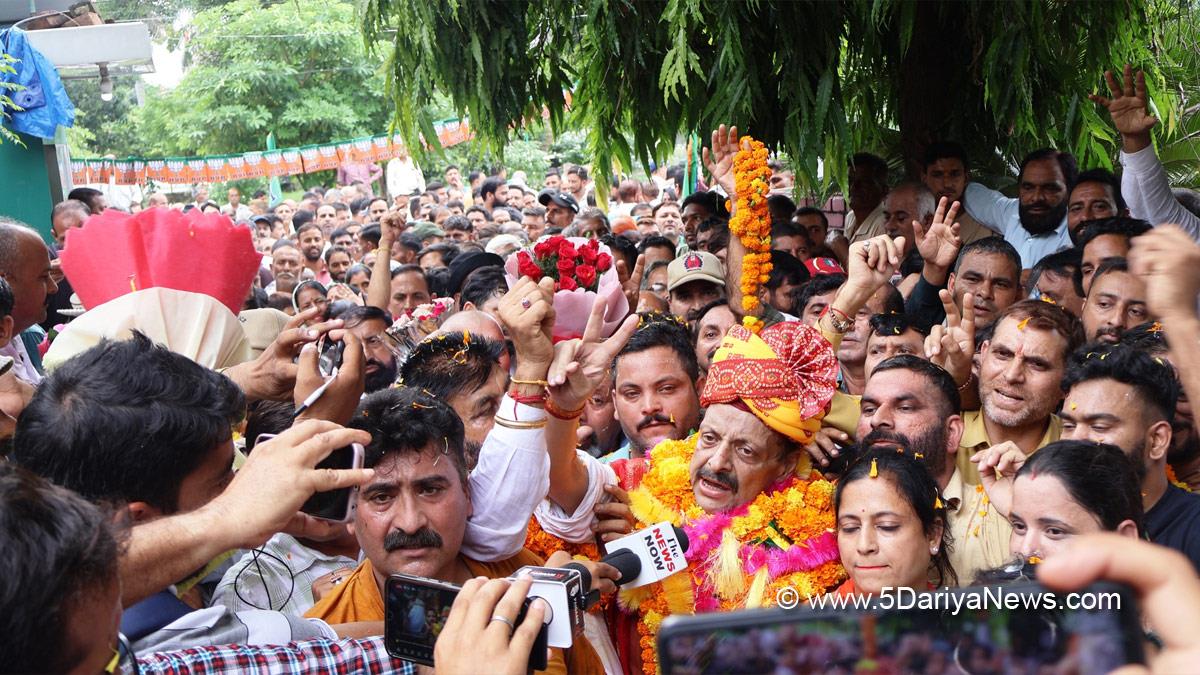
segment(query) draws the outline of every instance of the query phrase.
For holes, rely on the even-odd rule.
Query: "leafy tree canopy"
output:
[[[1179,117],[1181,92],[1168,88],[1165,74],[1176,65],[1163,58],[1164,26],[1192,24],[1188,8],[1170,0],[1083,0],[1076,2],[957,0],[921,2],[914,0],[750,0],[713,3],[707,0],[527,0],[435,2],[424,0],[359,0],[367,45],[392,45],[386,72],[397,125],[414,143],[417,130],[432,138],[420,102],[444,91],[485,142],[500,150],[512,130],[545,111],[554,130],[573,123],[587,130],[588,151],[596,168],[665,159],[682,133],[711,130],[720,122],[732,122],[794,158],[799,177],[810,187],[830,187],[830,180],[844,177],[846,158],[855,150],[893,151],[912,162],[931,139],[946,138],[962,141],[978,162],[1002,172],[1022,153],[1047,144],[1074,151],[1084,166],[1110,165],[1116,140],[1105,118],[1084,97],[1102,86],[1101,71],[1129,61],[1146,69],[1156,107],[1166,120],[1161,133],[1171,133]],[[818,157],[826,163],[824,186],[816,183]]]
[[[118,154],[167,155],[220,154],[263,148],[267,134],[274,131],[279,147],[297,146],[378,133],[386,130],[389,117],[379,57],[367,57],[351,2],[344,1],[264,3],[259,0],[233,0],[197,12],[186,33],[187,72],[177,87],[169,90],[148,89],[144,106],[131,109],[138,147],[124,148]]]

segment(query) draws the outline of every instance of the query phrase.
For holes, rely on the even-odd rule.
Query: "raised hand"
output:
[[[1129,259],[1131,271],[1142,279],[1146,285],[1146,296],[1151,314],[1166,320],[1172,318],[1196,318],[1196,297],[1200,290],[1200,248],[1185,231],[1174,225],[1161,225],[1146,234],[1133,239]]]
[[[521,277],[513,287],[501,298],[497,313],[513,341],[516,352],[518,367],[529,366],[534,376],[522,379],[541,379],[554,356],[554,349],[551,336],[554,323],[553,292],[554,280],[547,276],[538,283],[527,277]]]
[[[1127,152],[1139,150],[1149,144],[1149,132],[1159,121],[1147,111],[1148,97],[1146,91],[1144,72],[1139,71],[1134,75],[1130,64],[1125,64],[1123,72],[1123,82],[1119,82],[1112,71],[1105,71],[1105,77],[1112,99],[1095,94],[1089,95],[1089,99],[1107,109],[1114,125],[1124,138]],[[1131,140],[1140,147],[1131,150],[1128,146]]]
[[[637,329],[640,319],[635,315],[628,316],[611,337],[605,339],[602,334],[603,318],[607,304],[606,298],[597,297],[590,314],[582,339],[568,340],[555,345],[554,358],[546,378],[549,384],[548,391],[555,405],[565,410],[575,410],[581,407],[604,380],[615,356],[624,346]]]
[[[948,371],[959,386],[963,385],[970,379],[974,350],[975,329],[974,308],[974,296],[970,293],[965,294],[963,300],[963,311],[961,316],[949,291],[942,288],[939,294],[947,319],[946,325],[935,325],[925,341],[926,356],[933,363]]]
[[[919,220],[914,220],[913,225],[917,248],[926,265],[931,265],[942,270],[948,270],[954,263],[963,244],[959,234],[960,225],[955,221],[961,205],[956,201],[949,204],[947,197],[941,197],[933,219],[927,231]]]
[[[623,293],[626,298],[630,313],[634,313],[637,307],[641,290],[641,284],[645,266],[645,254],[638,254],[633,270],[629,271],[624,260],[618,256],[616,260],[616,267],[621,284]]]
[[[739,150],[737,127],[733,126],[727,127],[723,124],[711,134],[711,148],[703,148],[702,155],[706,169],[713,178],[724,190],[731,199],[736,195],[736,187],[734,173],[734,158]]]
[[[1006,441],[978,452],[969,459],[978,465],[982,485],[990,502],[1002,516],[1008,517],[1012,508],[1012,489],[1016,473],[1024,464],[1027,457],[1012,441]]]

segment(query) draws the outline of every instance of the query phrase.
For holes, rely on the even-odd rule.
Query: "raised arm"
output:
[[[1200,319],[1197,315],[1197,296],[1200,291],[1200,247],[1184,231],[1173,225],[1165,225],[1134,239],[1129,257],[1132,272],[1140,276],[1146,284],[1146,298],[1152,315],[1159,317],[1164,328],[1170,345],[1170,357],[1189,401],[1200,401],[1200,351],[1197,347],[1197,340],[1200,335]]]
[[[405,226],[403,216],[394,211],[390,211],[382,217],[380,225],[380,239],[368,288],[366,304],[380,308],[387,312],[390,305],[391,293],[391,247],[397,241]]]

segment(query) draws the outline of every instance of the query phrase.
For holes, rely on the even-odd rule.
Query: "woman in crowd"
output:
[[[370,268],[363,264],[355,264],[346,271],[345,279],[345,283],[365,294],[369,284],[371,276],[371,272]]]
[[[1028,458],[1009,444],[987,450],[979,463],[983,485],[991,502],[1013,525],[1009,552],[1023,560],[1038,562],[1063,550],[1076,536],[1106,531],[1138,539],[1143,529],[1143,509],[1137,469],[1133,461],[1116,446],[1086,441],[1058,441],[1044,447]]]
[[[944,505],[936,483],[923,464],[906,453],[889,449],[868,452],[853,464],[839,483],[833,500],[837,519],[837,535],[841,561],[850,578],[836,592],[841,595],[880,593],[886,587],[931,590],[937,586],[957,585],[957,578],[949,563],[948,550],[950,544]]]
[[[320,283],[314,280],[308,280],[297,285],[293,291],[292,296],[293,309],[298,313],[303,312],[315,306],[319,306],[323,311],[328,302],[326,288]]]

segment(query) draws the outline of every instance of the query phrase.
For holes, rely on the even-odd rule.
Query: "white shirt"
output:
[[[484,440],[476,466],[469,475],[473,514],[468,520],[461,553],[479,562],[492,562],[512,557],[524,547],[530,515],[548,493],[550,465],[544,429],[511,429],[497,423]],[[523,422],[545,421],[545,410],[514,402],[506,393],[496,414],[501,418]]]
[[[416,191],[424,192],[426,188],[425,180],[421,171],[410,156],[404,159],[394,158],[386,164],[386,180],[388,193],[393,199],[398,195],[409,195]]]
[[[0,355],[12,357],[14,361],[12,368],[13,374],[19,379],[35,387],[39,385],[43,378],[34,367],[22,340],[19,334],[14,334],[8,345],[0,350]]]
[[[609,485],[618,485],[616,474],[612,468],[584,451],[576,449],[577,460],[583,462],[588,474],[588,488],[581,502],[574,512],[569,514],[555,504],[546,499],[541,500],[534,512],[543,530],[547,533],[569,542],[576,543],[591,541],[594,536],[594,526],[597,521],[594,511],[596,505],[610,500],[604,488]]]
[[[1167,175],[1152,146],[1147,147],[1131,155],[1121,151],[1120,160],[1124,168],[1121,179],[1121,190],[1132,217],[1145,220],[1156,226],[1169,223],[1177,224],[1195,239],[1200,240],[1200,218],[1186,209],[1175,199]]]
[[[271,609],[295,616],[301,616],[315,604],[311,587],[318,579],[340,568],[355,568],[358,560],[336,555],[327,555],[303,545],[289,534],[278,533],[259,549],[269,555],[259,554],[256,560],[253,552],[248,551],[222,577],[214,592],[211,605],[223,605],[237,612],[254,609]]]
[[[1072,247],[1065,216],[1058,227],[1047,233],[1035,236],[1031,234],[1021,225],[1019,211],[1019,199],[1007,197],[1001,193],[977,183],[971,182],[964,192],[964,206],[971,216],[982,225],[1002,235],[1020,254],[1023,269],[1031,269],[1042,257]]]

